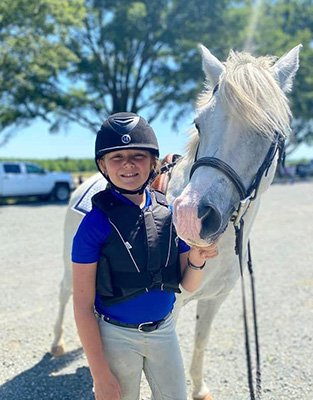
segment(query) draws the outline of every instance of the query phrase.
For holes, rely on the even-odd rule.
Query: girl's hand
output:
[[[103,379],[99,380],[98,379],[94,380],[94,387],[95,399],[98,400],[120,400],[121,398],[121,389],[118,381],[115,376],[111,373],[108,373],[110,374],[104,376]]]
[[[203,281],[204,275],[204,267],[206,259],[214,257],[218,254],[217,247],[217,241],[211,245],[204,248],[195,247],[191,247],[188,253],[183,253],[180,255],[181,259],[181,267],[182,277],[181,284],[184,289],[191,293],[199,288]]]
[[[206,247],[191,247],[190,251],[189,252],[189,258],[192,263],[196,265],[202,265],[205,261],[207,259],[216,257],[218,254],[218,241],[217,241],[212,244]]]

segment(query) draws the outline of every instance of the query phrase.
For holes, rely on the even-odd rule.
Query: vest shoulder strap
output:
[[[155,189],[151,189],[150,193],[153,194],[154,194],[156,202],[161,205],[168,207],[168,205],[166,197],[163,192],[160,191]]]
[[[92,198],[92,206],[101,209],[104,213],[108,213],[111,209],[117,206],[121,206],[125,205],[125,203],[112,194],[110,189],[106,189],[104,190],[99,192],[95,194]]]

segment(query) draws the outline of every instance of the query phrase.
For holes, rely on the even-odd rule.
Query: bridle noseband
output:
[[[228,164],[221,160],[217,158],[213,157],[202,157],[195,161],[191,168],[190,175],[189,179],[191,179],[193,174],[198,168],[203,166],[210,167],[217,169],[225,174],[232,182],[236,188],[240,196],[240,199],[244,199],[246,191],[241,179],[234,169],[231,168]]]

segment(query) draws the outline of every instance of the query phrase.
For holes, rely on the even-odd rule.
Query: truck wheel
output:
[[[54,191],[54,196],[56,197],[57,201],[65,201],[69,200],[70,194],[70,190],[67,184],[57,184]]]

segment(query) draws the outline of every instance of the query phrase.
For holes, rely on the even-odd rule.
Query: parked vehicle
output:
[[[307,164],[298,164],[296,168],[296,172],[299,177],[304,178],[311,176],[313,176],[313,160],[311,160],[311,162]]]
[[[72,175],[64,172],[50,172],[45,170],[40,166],[34,163],[24,162],[0,162],[0,197],[38,196],[42,199],[47,199],[53,197],[59,201],[67,201],[69,198],[71,190],[75,189]]]

